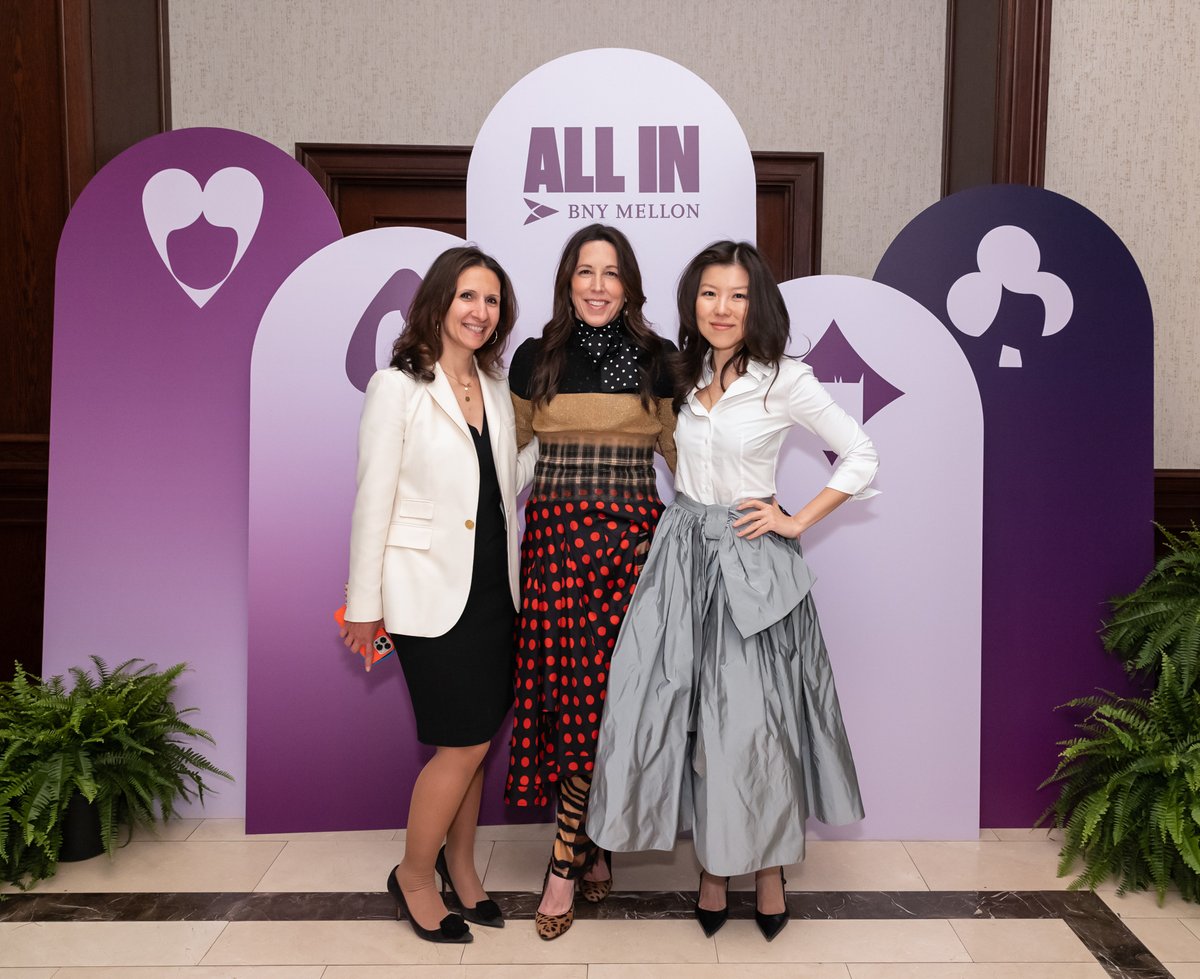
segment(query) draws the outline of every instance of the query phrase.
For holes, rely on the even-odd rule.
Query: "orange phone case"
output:
[[[365,661],[370,656],[370,665],[374,665],[395,651],[395,647],[385,629],[381,627],[375,636],[373,647],[362,646],[358,651]],[[345,620],[346,604],[335,610],[334,618],[340,629],[345,627]]]

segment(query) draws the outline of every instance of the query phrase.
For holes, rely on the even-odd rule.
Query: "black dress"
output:
[[[392,636],[408,686],[417,726],[417,739],[425,744],[441,746],[469,746],[491,741],[513,703],[513,640],[514,612],[508,578],[507,539],[502,503],[485,415],[481,434],[468,425],[478,457],[480,474],[471,583],[466,605],[456,624],[446,633],[438,637]]]

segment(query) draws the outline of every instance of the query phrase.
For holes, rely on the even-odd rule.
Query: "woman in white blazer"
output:
[[[434,942],[469,942],[472,938],[467,921],[497,927],[505,923],[497,905],[487,898],[474,868],[473,851],[482,787],[482,763],[491,740],[513,703],[513,622],[518,599],[517,493],[532,475],[537,445],[517,454],[511,401],[500,358],[517,313],[511,282],[497,262],[473,246],[450,249],[435,260],[413,300],[404,331],[396,341],[390,368],[376,373],[368,385],[359,434],[358,488],[352,519],[345,644],[353,650],[371,644],[381,624],[391,635],[410,690],[419,740],[438,749],[416,779],[411,799],[404,859],[388,876],[387,887],[419,936]],[[463,914],[449,913],[434,883],[435,870],[454,894]]]

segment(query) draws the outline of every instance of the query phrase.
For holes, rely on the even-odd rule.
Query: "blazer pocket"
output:
[[[427,526],[417,526],[405,524],[391,524],[388,533],[386,541],[387,546],[393,546],[417,549],[431,549],[432,528]]]
[[[395,512],[395,516],[405,518],[428,520],[433,520],[434,506],[432,501],[416,499],[402,499],[398,501]]]

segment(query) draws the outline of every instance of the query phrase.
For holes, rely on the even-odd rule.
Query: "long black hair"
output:
[[[499,320],[492,337],[487,344],[475,353],[476,367],[493,377],[502,377],[501,355],[517,319],[517,305],[510,279],[498,262],[474,245],[450,248],[436,258],[417,290],[405,319],[404,329],[394,343],[390,365],[419,380],[430,383],[434,378],[433,366],[442,354],[440,322],[453,300],[460,275],[470,268],[482,267],[496,274],[500,284]]]
[[[725,240],[713,243],[696,255],[681,274],[677,291],[677,303],[679,320],[678,353],[675,359],[675,410],[679,410],[688,395],[700,382],[711,346],[699,331],[696,315],[696,304],[703,271],[712,266],[739,266],[746,271],[749,282],[743,342],[724,366],[717,381],[723,389],[727,372],[732,370],[735,378],[745,373],[751,359],[776,367],[784,355],[790,334],[790,319],[787,308],[774,277],[762,256],[751,243]]]
[[[645,298],[640,270],[634,251],[627,237],[617,228],[600,224],[591,224],[580,229],[566,242],[555,274],[552,316],[543,328],[541,344],[530,376],[529,399],[535,407],[550,401],[556,395],[565,367],[568,341],[575,327],[577,318],[572,301],[571,285],[583,246],[591,241],[603,241],[612,245],[617,253],[617,274],[624,291],[625,305],[622,314],[626,330],[632,341],[645,355],[638,358],[640,374],[639,394],[644,407],[648,409],[652,403],[654,382],[663,350],[663,342],[646,322],[643,313]]]

